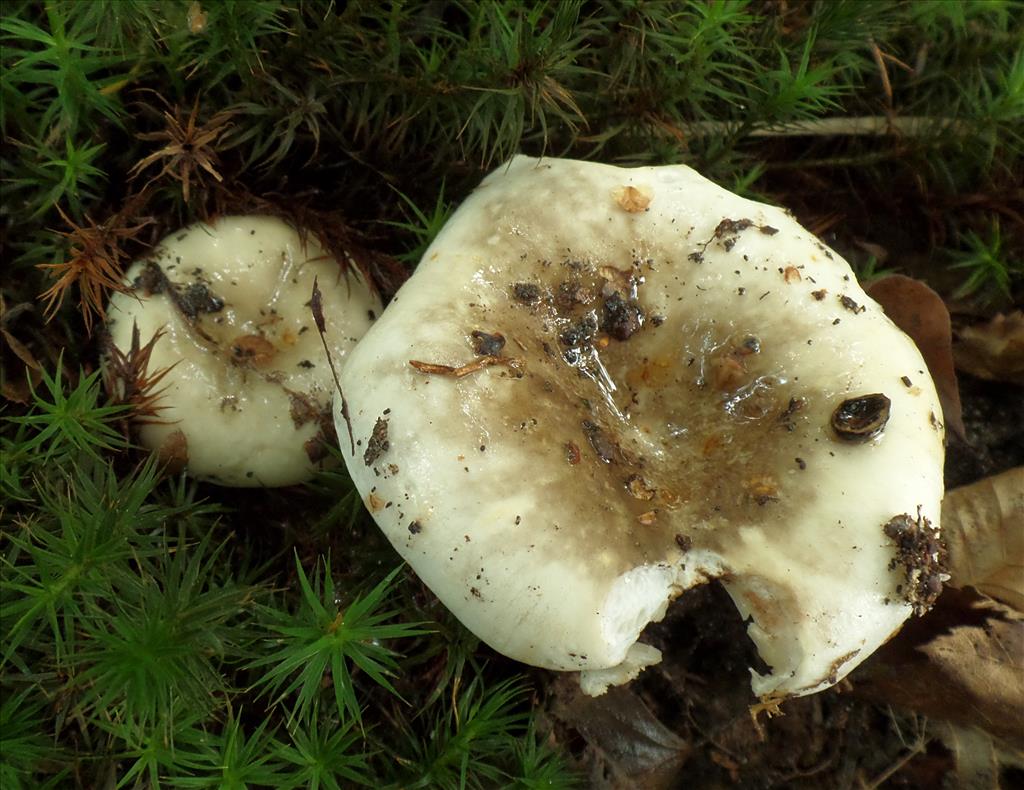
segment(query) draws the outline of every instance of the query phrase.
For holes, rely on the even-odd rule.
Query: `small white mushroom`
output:
[[[692,586],[719,578],[738,607],[770,672],[753,675],[753,690],[766,701],[814,692],[837,682],[936,596],[943,580],[936,531],[942,494],[943,433],[935,390],[917,348],[860,289],[848,264],[780,209],[737,197],[683,166],[628,169],[575,161],[519,157],[486,178],[443,229],[415,273],[351,355],[341,374],[359,447],[347,461],[351,475],[381,528],[426,583],[469,628],[498,651],[524,662],[557,670],[582,670],[583,689],[596,694],[661,659],[657,649],[636,643],[644,626],[663,617],[669,602]],[[339,435],[348,430],[336,409]]]
[[[326,339],[337,365],[380,313],[380,301],[356,273],[346,272],[311,236],[303,241],[295,230],[279,219],[261,216],[227,216],[211,224],[196,224],[165,238],[148,257],[133,264],[126,276],[132,291],[112,296],[107,324],[110,340],[123,354],[128,354],[135,326],[143,344],[160,332],[147,367],[150,374],[167,367],[157,418],[139,425],[140,438],[145,447],[187,459],[187,471],[197,478],[231,486],[280,486],[307,480],[317,468],[335,386],[309,304],[315,277],[319,281],[327,326]]]

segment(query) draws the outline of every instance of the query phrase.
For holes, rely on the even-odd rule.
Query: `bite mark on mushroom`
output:
[[[583,670],[581,685],[591,693],[630,678],[661,655],[637,641],[644,625],[661,617],[672,598],[696,584],[720,578],[737,605],[770,672],[751,678],[755,693],[773,701],[827,687],[875,649],[913,611],[907,602],[883,605],[879,591],[895,597],[894,544],[879,538],[879,525],[919,503],[934,522],[941,493],[941,446],[924,427],[937,402],[927,380],[918,396],[894,384],[905,370],[924,369],[915,346],[877,314],[841,259],[826,265],[823,247],[781,210],[729,195],[683,166],[631,171],[589,163],[517,158],[468,199],[343,371],[363,437],[372,431],[375,403],[403,398],[402,467],[418,475],[414,493],[349,460],[353,480],[363,494],[375,484],[392,499],[412,493],[411,508],[431,516],[431,528],[412,540],[407,524],[385,507],[374,518],[424,580],[476,634],[505,655],[552,669]],[[409,366],[409,347],[430,359],[462,359],[470,327],[501,334],[519,347],[523,377],[511,387],[495,375],[467,376],[456,386],[431,386]],[[841,402],[886,388],[893,416],[884,439],[863,448],[841,445],[830,422]],[[635,179],[656,184],[658,198],[635,218],[608,212],[608,193]],[[832,326],[837,306],[825,293],[842,293],[871,308],[867,316]],[[488,564],[487,596],[465,609],[466,590],[482,565]],[[622,341],[605,312],[614,314],[631,304],[649,321],[629,321]],[[783,296],[806,281],[822,293],[821,299]],[[802,280],[780,287],[778,266],[796,266]],[[870,430],[841,423],[841,429],[862,436]],[[509,620],[530,626],[529,635],[505,625]],[[549,210],[554,195],[565,212]],[[461,541],[471,522],[473,543]],[[736,298],[737,284],[753,298]]]

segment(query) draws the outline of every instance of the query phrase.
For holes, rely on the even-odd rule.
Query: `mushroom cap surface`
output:
[[[125,276],[131,292],[112,295],[107,324],[110,342],[126,355],[130,351],[134,326],[143,345],[161,331],[149,361],[148,374],[171,368],[157,387],[164,387],[156,416],[139,424],[140,441],[147,447],[184,461],[189,475],[228,486],[282,486],[308,480],[318,468],[325,435],[334,432],[330,412],[335,383],[309,306],[315,277],[319,280],[326,322],[326,340],[338,365],[381,311],[380,301],[357,274],[347,271],[310,236],[304,240],[283,220],[265,216],[224,216],[212,224],[194,224],[167,237],[145,258],[134,263]]]
[[[340,374],[358,447],[346,464],[372,515],[402,556],[464,624],[495,649],[522,662],[558,670],[581,670],[583,689],[595,694],[659,660],[658,650],[636,642],[645,624],[662,618],[670,601],[689,587],[719,578],[733,598],[770,673],[753,673],[753,690],[765,699],[808,694],[837,682],[933,598],[942,578],[933,547],[942,491],[943,436],[939,403],[919,350],[860,288],[848,264],[782,210],[733,195],[684,166],[621,168],[581,161],[519,157],[487,176],[443,228],[415,272],[348,359]],[[921,537],[913,546],[899,546],[902,534]],[[337,434],[348,431],[336,404]]]

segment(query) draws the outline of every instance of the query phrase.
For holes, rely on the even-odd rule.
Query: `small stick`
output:
[[[461,378],[490,366],[499,365],[504,365],[517,370],[521,365],[521,360],[515,358],[491,356],[484,356],[462,366],[456,367],[413,360],[408,361],[410,365],[420,372],[428,374],[447,375],[456,378]]]
[[[336,368],[325,338],[326,327],[323,313],[322,294],[318,286],[318,280],[315,275],[311,299],[309,303],[318,332],[321,339],[341,402],[341,411],[347,427],[351,450],[351,454],[355,455],[355,448],[353,432],[347,401],[342,390]]]
[[[873,38],[869,38],[869,47],[879,71],[887,105],[891,111],[893,98],[893,93],[884,56],[884,54],[875,42]]]
[[[852,116],[848,117],[833,117],[794,122],[753,129],[749,134],[750,137],[837,136],[923,136],[940,132],[962,135],[968,132],[968,124],[960,119],[949,117],[907,116]],[[690,136],[700,137],[727,134],[736,129],[736,124],[724,121],[701,121],[688,124],[685,129]]]

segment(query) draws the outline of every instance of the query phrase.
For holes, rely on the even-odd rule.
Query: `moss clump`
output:
[[[310,0],[11,0],[3,6],[0,80],[3,364],[2,491],[2,665],[0,669],[0,782],[5,786],[177,786],[567,786],[573,777],[531,723],[525,685],[501,659],[483,650],[407,572],[371,526],[345,474],[332,471],[305,488],[240,495],[165,476],[131,447],[125,410],[153,404],[145,390],[127,404],[106,401],[94,371],[103,304],[127,262],[174,227],[229,211],[278,213],[317,234],[329,250],[344,250],[388,292],[393,292],[458,201],[486,170],[519,150],[642,165],[685,161],[731,189],[788,205],[870,276],[895,263],[949,295],[991,310],[1021,299],[1024,277],[1019,173],[1024,171],[1024,7],[1014,2],[793,3],[668,1],[327,3]]]

